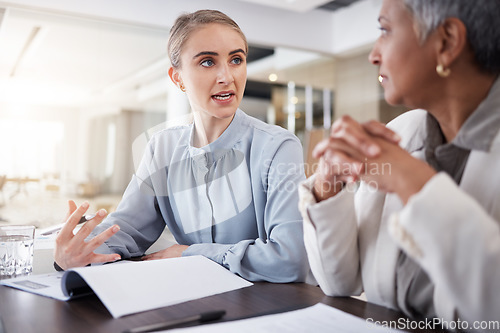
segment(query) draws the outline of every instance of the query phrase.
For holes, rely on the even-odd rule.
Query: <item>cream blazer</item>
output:
[[[460,319],[467,321],[500,320],[500,135],[497,134],[490,152],[471,151],[459,188],[446,173],[437,173],[418,194],[413,195],[404,207],[397,195],[378,192],[363,183],[356,189],[349,187],[333,198],[317,203],[311,191],[314,180],[314,176],[305,181],[300,188],[300,199],[299,208],[304,218],[304,240],[312,271],[320,286],[327,295],[336,296],[357,295],[364,291],[368,301],[388,307],[397,309],[396,294],[396,263],[400,250],[404,251],[423,267],[435,285],[433,300],[439,318],[449,321]],[[424,144],[426,111],[416,110],[405,113],[388,125],[402,136],[402,146],[418,158],[423,158],[418,150]],[[492,112],[499,112],[500,108],[493,108]]]

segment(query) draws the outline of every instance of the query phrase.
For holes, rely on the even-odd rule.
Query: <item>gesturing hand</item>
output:
[[[101,263],[115,261],[121,258],[119,254],[97,254],[93,252],[120,229],[118,225],[114,225],[104,231],[89,241],[84,241],[98,224],[104,219],[107,214],[105,210],[100,210],[93,219],[85,223],[75,235],[73,231],[83,215],[90,206],[87,202],[83,203],[80,207],[77,207],[74,201],[70,200],[68,213],[66,217],[66,222],[56,238],[54,253],[55,261],[61,268],[66,269],[73,267],[78,267],[85,266],[91,263]]]

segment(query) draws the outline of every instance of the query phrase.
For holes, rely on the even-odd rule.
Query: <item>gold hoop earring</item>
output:
[[[180,82],[179,87],[182,92],[185,92],[186,91],[185,86],[181,83]]]
[[[451,71],[448,67],[446,70],[442,64],[438,64],[436,67],[436,71],[438,75],[442,78],[447,78],[451,73]]]

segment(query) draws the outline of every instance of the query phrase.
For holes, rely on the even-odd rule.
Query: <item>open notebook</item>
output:
[[[0,284],[44,296],[66,301],[73,298],[95,293],[106,307],[111,314],[115,318],[134,313],[158,308],[221,293],[246,287],[253,284],[230,272],[218,264],[202,256],[191,256],[178,258],[135,262],[123,261],[106,265],[75,268],[62,272],[40,275],[31,275],[0,281]]]

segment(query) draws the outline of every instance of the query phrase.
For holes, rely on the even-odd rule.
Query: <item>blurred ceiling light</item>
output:
[[[291,98],[291,103],[294,104],[298,104],[298,97],[294,96]]]
[[[26,61],[29,57],[33,56],[33,55],[45,36],[47,31],[46,29],[38,26],[34,26],[32,30],[14,66],[10,75],[10,77],[14,77],[19,69],[22,63]]]
[[[278,77],[277,74],[273,73],[271,73],[268,78],[269,80],[269,81],[273,82],[277,81]]]

